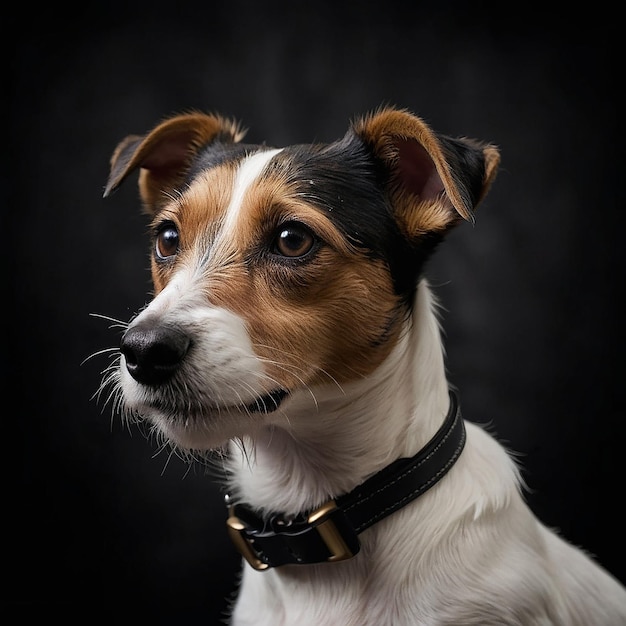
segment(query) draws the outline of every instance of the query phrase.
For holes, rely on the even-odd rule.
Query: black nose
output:
[[[188,350],[190,343],[188,336],[179,329],[161,325],[148,320],[130,327],[122,337],[120,348],[126,360],[126,368],[133,378],[144,385],[157,385],[163,383],[173,376],[181,364]]]

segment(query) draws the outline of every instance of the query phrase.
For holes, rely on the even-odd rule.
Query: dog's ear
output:
[[[119,187],[129,174],[140,167],[139,190],[146,212],[156,212],[168,199],[168,195],[183,182],[192,160],[201,148],[216,140],[232,143],[240,141],[245,133],[235,121],[225,119],[219,116],[200,113],[188,113],[170,118],[157,126],[145,136],[128,136],[118,144],[111,158],[110,165],[110,173],[104,193],[105,198]]]
[[[474,222],[474,209],[485,195],[495,177],[500,158],[499,151],[495,146],[464,138],[455,139],[435,134],[424,121],[405,110],[384,108],[354,123],[352,129],[372,151],[385,170],[389,194],[399,223],[408,236],[412,239],[429,232],[443,233],[462,219]]]

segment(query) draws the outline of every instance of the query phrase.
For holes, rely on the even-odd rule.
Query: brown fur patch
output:
[[[151,264],[155,293],[160,292],[165,286],[176,266],[187,257],[196,255],[195,249],[204,242],[206,246],[215,236],[215,232],[223,215],[224,207],[228,205],[236,173],[232,166],[223,165],[203,173],[187,191],[175,198],[162,210],[158,212],[152,222],[153,232],[157,229],[158,225],[170,221],[178,228],[180,239],[180,251],[177,259],[167,263],[158,263],[153,255]]]

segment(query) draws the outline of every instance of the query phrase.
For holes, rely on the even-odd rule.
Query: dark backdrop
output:
[[[30,14],[26,4],[4,18],[5,36],[16,42],[5,54],[10,68],[5,89],[3,196],[5,303],[3,378],[4,471],[5,591],[11,605],[71,609],[91,603],[87,614],[121,610],[122,605],[217,623],[235,580],[239,562],[224,530],[225,511],[217,485],[198,463],[190,467],[111,415],[111,407],[92,399],[109,359],[104,355],[82,363],[91,353],[118,344],[119,332],[92,312],[126,320],[144,304],[149,292],[147,241],[134,179],[106,202],[101,198],[112,149],[125,134],[145,132],[166,115],[194,108],[235,116],[250,128],[248,139],[278,144],[340,138],[352,117],[389,102],[415,111],[440,132],[492,141],[501,147],[503,167],[473,226],[464,223],[438,251],[428,273],[443,303],[450,378],[459,387],[466,419],[488,424],[502,441],[521,456],[531,506],[545,522],[590,551],[621,580],[626,581],[622,518],[624,413],[623,263],[623,178],[616,94],[618,32],[612,21],[532,9],[529,4],[507,5],[506,14],[481,3],[427,10],[419,3],[318,3],[309,5],[193,2],[164,6],[108,3],[66,13],[60,8]]]

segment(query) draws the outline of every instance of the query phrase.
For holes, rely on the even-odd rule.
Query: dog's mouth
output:
[[[182,403],[180,398],[165,397],[152,389],[136,403],[129,402],[128,407],[139,421],[151,423],[165,435],[166,439],[185,449],[206,450],[218,448],[224,445],[227,440],[240,437],[263,422],[258,420],[258,416],[271,414],[278,410],[282,403],[290,394],[286,389],[278,388],[260,396],[247,403],[227,405],[218,405],[199,401]]]
[[[284,389],[280,388],[258,398],[254,401],[246,406],[247,411],[251,413],[259,413],[268,414],[277,410],[288,395],[288,391]]]
[[[275,412],[289,395],[289,391],[283,388],[278,388],[259,396],[251,401],[238,404],[227,405],[214,404],[206,398],[198,398],[194,401],[188,396],[185,403],[181,403],[177,393],[171,393],[171,389],[144,388],[140,400],[135,404],[131,398],[126,398],[130,405],[134,404],[138,414],[147,417],[154,411],[170,420],[187,422],[191,421],[201,421],[225,414],[261,414],[266,415]],[[181,413],[181,406],[185,407]]]

